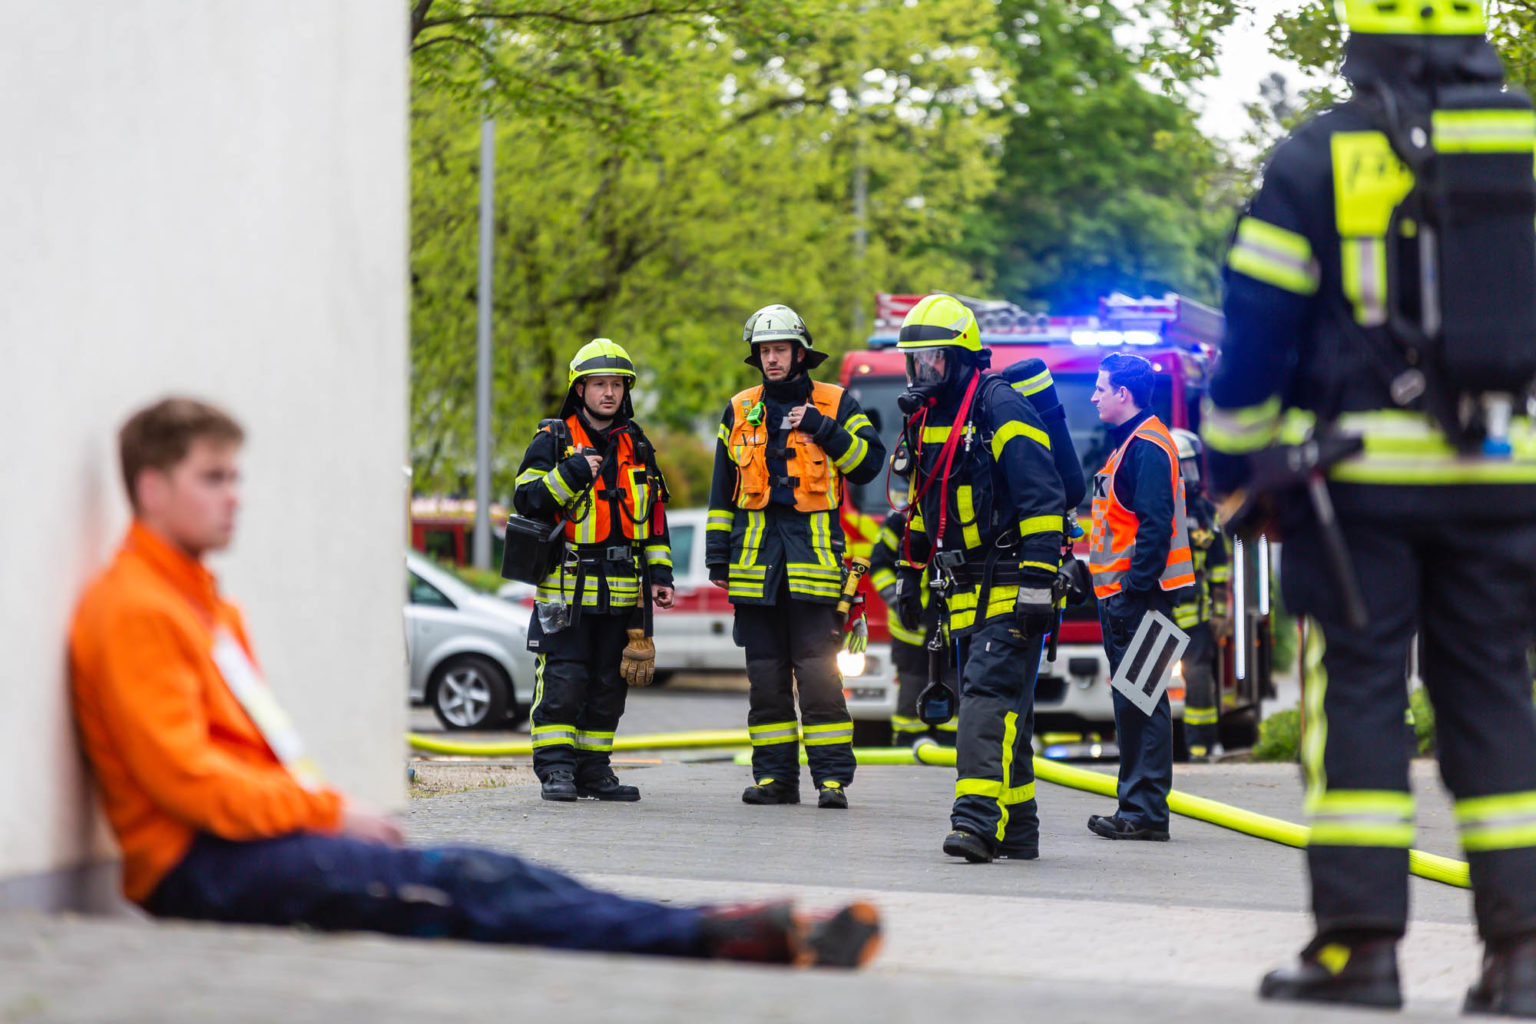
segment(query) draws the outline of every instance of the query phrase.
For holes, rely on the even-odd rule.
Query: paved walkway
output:
[[[738,803],[748,772],[731,764],[667,764],[623,770],[645,793],[638,805],[547,804],[527,784],[413,801],[407,818],[413,840],[481,842],[518,850],[628,893],[694,903],[794,892],[811,905],[832,906],[857,894],[877,901],[887,916],[888,942],[872,969],[858,974],[815,973],[292,932],[21,915],[0,918],[0,1021],[530,1020],[715,1021],[932,1021],[936,1015],[1052,1021],[1381,1020],[1379,1014],[1272,1007],[1251,996],[1261,970],[1290,956],[1309,936],[1300,852],[1180,819],[1170,845],[1099,841],[1082,826],[1088,814],[1107,809],[1102,798],[1041,784],[1043,855],[1038,862],[966,866],[939,853],[953,773],[941,768],[861,768],[845,814],[812,806],[757,808]],[[1403,955],[1411,1020],[1451,1020],[1478,958],[1465,892],[1415,880],[1414,925]],[[1301,789],[1294,766],[1180,766],[1177,786],[1296,821]],[[1420,764],[1422,848],[1455,853],[1447,803]]]

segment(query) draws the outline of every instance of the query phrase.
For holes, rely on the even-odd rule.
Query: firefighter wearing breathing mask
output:
[[[754,784],[744,789],[742,801],[754,805],[799,804],[799,751],[802,737],[820,808],[847,808],[847,788],[854,776],[853,733],[836,658],[848,624],[837,608],[846,577],[840,509],[845,479],[859,485],[875,479],[886,452],[871,421],[845,388],[812,380],[810,374],[828,355],[815,349],[805,324],[793,309],[777,303],[758,310],[745,323],[742,340],[751,348],[745,362],[761,371],[763,382],[732,397],[719,425],[706,531],[706,560],[712,584],[726,590],[735,610],[734,638],[745,650],[749,688],[748,730],[751,742]],[[796,721],[795,694],[799,693],[800,721]]]
[[[910,464],[910,511],[901,540],[897,602],[902,625],[910,630],[923,623],[922,582],[926,572],[936,600],[942,599],[951,657],[959,661],[960,692],[956,790],[943,852],[978,864],[1001,858],[1029,860],[1038,857],[1039,833],[1032,764],[1033,696],[1044,639],[1056,624],[1053,590],[1061,556],[1065,499],[1046,428],[1031,403],[1000,376],[989,372],[990,352],[983,347],[973,311],[951,295],[925,296],[907,313],[897,347],[906,354],[909,388],[900,401],[906,415],[898,460]]]
[[[1526,94],[1508,85],[1478,0],[1340,0],[1337,11],[1349,28],[1342,68],[1354,97],[1296,128],[1274,151],[1259,190],[1237,227],[1226,265],[1226,338],[1201,425],[1213,489],[1239,524],[1261,493],[1283,538],[1282,592],[1288,609],[1305,617],[1303,759],[1310,830],[1307,854],[1316,933],[1295,962],[1262,979],[1263,998],[1399,1007],[1402,1000],[1396,951],[1408,923],[1410,852],[1415,843],[1415,808],[1402,729],[1408,696],[1404,670],[1417,637],[1420,675],[1437,712],[1437,750],[1470,871],[1473,910],[1484,951],[1481,975],[1464,1000],[1466,1012],[1536,1018],[1536,720],[1526,657],[1536,619],[1536,432],[1528,414],[1536,363],[1536,196],[1533,186],[1536,117]]]

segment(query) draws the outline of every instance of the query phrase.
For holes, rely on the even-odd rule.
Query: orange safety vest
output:
[[[652,508],[649,476],[645,465],[635,459],[633,437],[626,431],[618,434],[616,454],[618,491],[616,503],[600,478],[567,512],[564,530],[567,542],[579,545],[604,544],[621,537],[630,541],[649,537],[649,519]],[[573,414],[565,420],[574,447],[578,449],[595,447],[577,415]]]
[[[1096,597],[1101,600],[1121,591],[1134,557],[1139,520],[1136,514],[1119,502],[1114,487],[1114,477],[1130,444],[1138,438],[1154,443],[1168,456],[1174,493],[1173,521],[1168,528],[1172,539],[1164,570],[1159,580],[1162,591],[1171,591],[1192,585],[1195,581],[1186,516],[1186,493],[1175,442],[1162,422],[1154,416],[1148,419],[1113,453],[1094,479],[1089,562]]]
[[[752,511],[768,506],[772,489],[768,464],[768,447],[771,430],[769,423],[748,423],[748,413],[761,399],[763,387],[759,385],[739,393],[731,399],[732,420],[728,440],[728,449],[737,469],[737,482],[734,499],[738,507]],[[809,433],[796,429],[789,433],[784,445],[792,452],[786,458],[786,475],[792,480],[796,511],[803,512],[825,511],[839,507],[839,475],[831,466],[826,452],[814,441]],[[835,419],[844,392],[840,386],[814,382],[810,400],[824,416]]]

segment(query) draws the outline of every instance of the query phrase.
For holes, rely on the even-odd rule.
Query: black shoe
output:
[[[797,783],[784,782],[766,778],[747,788],[742,795],[742,801],[747,804],[758,805],[797,804],[801,801]]]
[[[982,837],[966,831],[957,829],[950,832],[943,841],[942,848],[945,854],[956,857],[964,857],[969,863],[987,863],[992,861],[995,855],[991,844]]]
[[[558,801],[574,801],[578,799],[578,792],[572,773],[566,770],[553,770],[542,783],[541,796],[543,800]]]
[[[818,795],[818,808],[846,809],[849,805],[846,792],[841,783],[834,781],[825,782],[820,788]]]
[[[1262,980],[1259,992],[1261,999],[1348,1004],[1396,1009],[1402,1007],[1395,939],[1381,938],[1354,946],[1317,939],[1303,950],[1297,964],[1269,972]]]
[[[1086,826],[1089,830],[1106,839],[1123,840],[1169,841],[1170,836],[1169,831],[1138,826],[1116,815],[1112,816],[1091,815]]]
[[[1481,977],[1476,985],[1468,990],[1463,1007],[1463,1013],[1501,1015],[1524,1018],[1536,1018],[1536,935],[1529,935],[1505,945],[1497,952],[1485,952]]]
[[[604,801],[634,802],[640,800],[640,793],[637,787],[620,783],[614,775],[610,774],[594,781],[576,784],[577,795],[584,798],[593,798]]]

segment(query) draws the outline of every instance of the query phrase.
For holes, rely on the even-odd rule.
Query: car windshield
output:
[[[852,396],[877,425],[879,433],[888,455],[893,452],[900,432],[903,417],[896,403],[897,397],[906,390],[906,378],[898,376],[860,377],[848,388]],[[850,494],[855,506],[864,512],[882,517],[889,509],[886,490],[888,473],[884,469],[869,484],[850,486]],[[894,479],[891,486],[896,487]]]
[[[414,572],[407,571],[408,587],[408,603],[415,605],[420,605],[451,608],[455,607],[452,601],[437,588],[423,579]]]
[[[695,527],[691,524],[669,523],[669,531],[674,575],[680,578],[688,575],[690,570]]]

